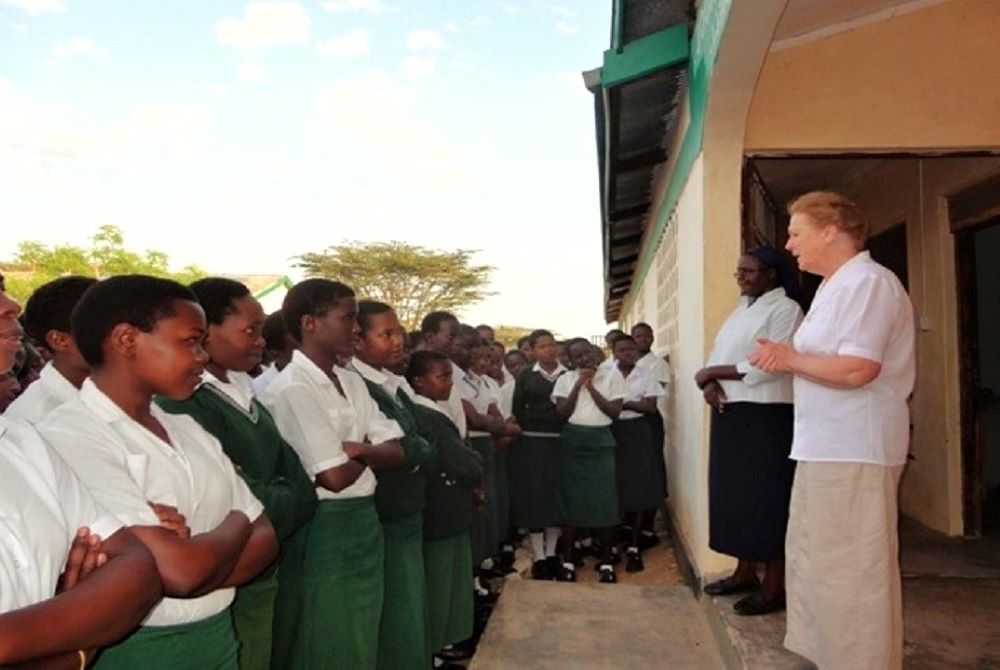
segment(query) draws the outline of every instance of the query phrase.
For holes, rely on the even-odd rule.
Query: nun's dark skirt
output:
[[[713,550],[742,559],[757,561],[778,560],[784,558],[784,543],[795,464],[789,457],[793,434],[793,405],[740,402],[726,403],[723,414],[712,410],[709,470],[710,532],[709,544]]]

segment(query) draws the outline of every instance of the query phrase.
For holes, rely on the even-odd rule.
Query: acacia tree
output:
[[[73,274],[100,278],[115,275],[136,273],[171,278],[186,284],[206,275],[198,266],[189,266],[176,273],[169,270],[169,258],[163,251],[150,250],[140,253],[127,249],[122,231],[114,225],[105,224],[91,238],[92,244],[90,248],[73,245],[57,245],[50,247],[41,242],[30,240],[20,242],[13,261],[0,263],[0,270],[6,275],[7,291],[11,296],[23,303],[37,287],[58,277]]]
[[[297,258],[296,266],[304,269],[307,275],[325,277],[344,282],[353,288],[360,298],[381,301],[393,306],[403,326],[408,330],[416,330],[422,317],[430,311],[441,310],[455,311],[479,301],[491,294],[485,290],[494,267],[487,265],[477,265],[472,262],[473,250],[460,249],[452,251],[434,250],[398,241],[365,243],[350,241],[326,248],[323,252],[303,254]]]

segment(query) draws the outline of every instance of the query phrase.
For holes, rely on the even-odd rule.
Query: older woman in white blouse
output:
[[[897,525],[897,489],[908,451],[909,419],[907,400],[914,383],[914,332],[912,304],[894,273],[873,261],[864,248],[870,226],[860,208],[841,194],[813,191],[791,202],[788,250],[796,256],[801,269],[824,277],[813,303],[791,345],[763,339],[750,361],[761,370],[794,374],[795,424],[792,458],[798,460],[786,544],[788,604],[786,646],[824,668],[888,669],[901,668],[903,640]]]

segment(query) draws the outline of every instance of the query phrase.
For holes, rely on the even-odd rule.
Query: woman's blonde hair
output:
[[[839,193],[827,191],[814,191],[802,195],[791,201],[787,208],[789,215],[807,214],[817,226],[833,225],[853,238],[859,248],[863,247],[869,235],[870,225],[862,210],[856,203]]]

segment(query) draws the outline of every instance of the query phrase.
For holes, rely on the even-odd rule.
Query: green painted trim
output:
[[[605,89],[642,78],[656,71],[683,63],[689,58],[687,25],[681,24],[657,32],[632,42],[617,51],[613,48],[604,52],[601,73],[601,84]]]
[[[666,229],[670,217],[688,180],[692,168],[702,150],[705,117],[709,86],[723,32],[728,20],[733,0],[702,0],[691,44],[691,55],[688,71],[688,95],[690,119],[665,196],[655,214],[653,225],[640,256],[639,263],[633,275],[631,287],[622,305],[621,314],[627,314],[632,308],[638,293],[647,276],[658,245]]]
[[[624,0],[614,0],[612,11],[612,20],[611,51],[620,52],[623,47],[624,21]]]
[[[260,299],[280,288],[290,288],[294,286],[294,282],[287,276],[283,276],[269,286],[263,289],[254,296],[256,299]]]

